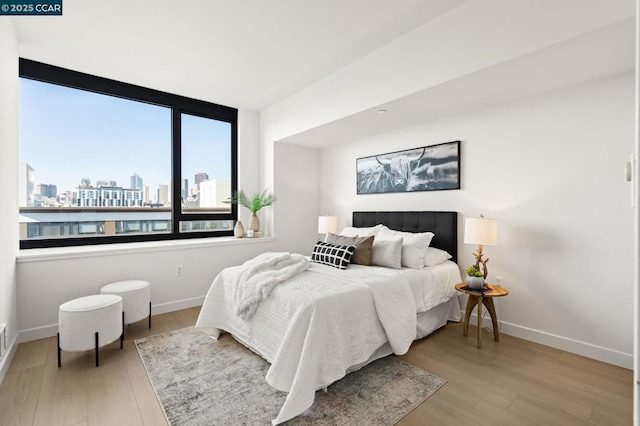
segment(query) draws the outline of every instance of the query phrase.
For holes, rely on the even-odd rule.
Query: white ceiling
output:
[[[185,2],[163,0],[64,0],[63,17],[14,17],[20,56],[88,73],[238,108],[261,111],[334,75],[411,33],[443,21],[452,22],[451,35],[473,27],[473,22],[460,22],[455,18],[461,9],[482,10],[476,20],[509,22],[508,9],[515,4],[530,6],[535,0],[192,0]],[[441,83],[347,115],[296,133],[282,141],[318,148],[396,129],[562,87],[633,70],[635,65],[635,24],[633,0],[564,0],[560,2],[548,0],[545,6],[556,19],[544,20],[544,13],[539,13],[534,22],[545,34],[559,33],[557,40],[533,51],[511,46],[510,58],[462,76],[451,77]],[[580,33],[566,37],[560,35],[569,20],[589,22]],[[598,15],[615,9],[616,19],[604,17],[598,24]],[[390,111],[382,117],[376,112],[380,107]],[[494,42],[509,44],[504,38]],[[525,42],[527,35],[518,34]]]
[[[557,89],[615,75],[632,72],[635,62],[635,20],[630,18],[569,40],[515,58],[394,100],[284,138],[280,142],[316,148],[321,148],[416,125],[445,117],[464,113]],[[378,110],[385,110],[384,116],[380,114]]]
[[[64,0],[62,17],[14,17],[21,56],[59,66],[239,108],[260,111],[458,5],[465,0],[321,0],[191,0],[187,2],[163,0]]]

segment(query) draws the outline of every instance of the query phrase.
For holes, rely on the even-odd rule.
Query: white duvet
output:
[[[368,361],[377,349],[389,341],[396,354],[406,353],[416,335],[416,314],[447,300],[455,293],[451,282],[444,283],[449,272],[437,272],[430,268],[422,270],[395,270],[386,268],[351,265],[346,271],[312,263],[307,270],[275,286],[249,320],[240,319],[233,311],[234,288],[218,275],[214,281],[205,299],[196,327],[213,328],[214,338],[223,329],[264,357],[271,365],[266,376],[267,382],[276,389],[288,392],[287,398],[274,424],[283,422],[301,413],[313,404],[316,390],[329,385],[344,376],[350,367],[361,365]]]
[[[219,278],[223,281],[226,286],[234,291],[234,313],[242,319],[248,320],[252,317],[262,300],[266,299],[276,285],[302,272],[308,268],[310,262],[303,255],[284,252],[276,253],[266,252],[244,263],[241,267],[233,268],[228,268],[222,271]]]

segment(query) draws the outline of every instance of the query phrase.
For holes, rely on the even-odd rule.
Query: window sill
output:
[[[16,262],[21,263],[44,261],[72,259],[138,253],[144,253],[185,249],[216,247],[243,244],[251,244],[271,242],[275,241],[275,237],[247,238],[240,239],[233,237],[219,237],[217,238],[212,238],[133,243],[86,246],[82,246],[47,248],[20,250]]]

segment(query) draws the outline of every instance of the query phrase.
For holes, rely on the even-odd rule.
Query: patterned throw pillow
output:
[[[340,269],[347,269],[356,247],[355,245],[342,246],[318,241],[314,247],[311,257],[311,262],[328,265]]]

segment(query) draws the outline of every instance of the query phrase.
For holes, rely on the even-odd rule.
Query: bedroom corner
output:
[[[0,205],[0,279],[0,324],[6,324],[6,342],[7,348],[0,358],[0,382],[1,384],[6,374],[17,345],[14,344],[18,329],[17,316],[17,294],[16,257],[18,250],[18,198],[17,171],[18,160],[18,56],[17,39],[12,19],[7,17],[0,17],[0,93],[4,94],[0,98],[0,140],[2,144],[3,154],[0,158],[0,180],[5,184],[3,188],[3,201]]]

